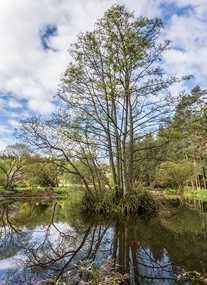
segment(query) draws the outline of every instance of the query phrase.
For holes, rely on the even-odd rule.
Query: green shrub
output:
[[[146,215],[155,216],[158,210],[158,202],[156,201],[155,200],[152,194],[151,194],[147,191],[141,191],[140,193],[136,191],[132,194],[125,197],[122,201],[122,206],[124,209],[124,214],[127,216]]]
[[[63,188],[60,187],[55,189],[55,193],[61,195],[67,195],[68,193],[68,188],[61,187]]]
[[[178,189],[172,188],[166,188],[164,191],[165,194],[174,194],[174,195],[179,193]]]
[[[4,190],[1,186],[0,188],[0,193],[3,193],[4,191]]]
[[[21,188],[27,188],[29,187],[24,184],[18,184],[18,186],[16,187]]]
[[[118,200],[114,199],[114,193],[112,192],[107,193],[102,197],[92,196],[86,193],[83,196],[81,202],[81,210],[84,212],[103,215],[108,217],[119,216],[127,216],[148,215],[153,216],[158,212],[159,204],[154,198],[152,194],[147,191],[136,191]]]

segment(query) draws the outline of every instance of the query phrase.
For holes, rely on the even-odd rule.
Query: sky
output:
[[[4,149],[6,145],[14,144],[15,140],[13,134],[20,120],[34,115],[49,116],[54,112],[57,105],[57,100],[54,96],[57,92],[60,81],[61,75],[65,70],[70,60],[68,52],[71,43],[76,42],[78,33],[93,30],[95,21],[103,16],[104,12],[114,4],[125,4],[128,9],[135,12],[136,17],[145,16],[150,18],[159,17],[163,22],[165,27],[160,38],[172,40],[172,48],[163,55],[164,68],[170,73],[179,76],[191,74],[195,76],[188,85],[176,86],[171,92],[177,92],[184,88],[189,89],[197,85],[207,90],[207,9],[206,0],[123,0],[6,0],[0,0],[0,120],[0,150]]]

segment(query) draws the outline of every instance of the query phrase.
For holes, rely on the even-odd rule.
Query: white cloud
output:
[[[198,15],[195,9],[195,13],[191,13],[183,16],[174,15],[171,20],[166,30],[165,37],[167,37],[173,41],[172,46],[173,48],[166,53],[164,57],[166,62],[166,66],[169,72],[171,72],[180,76],[183,75],[193,74],[195,77],[195,82],[199,84],[204,88],[206,88],[207,56],[206,58],[207,42],[207,26]]]
[[[41,0],[29,0],[22,2],[22,0],[7,0],[5,1],[0,1],[0,9],[1,13],[0,22],[0,96],[5,96],[0,99],[0,113],[8,117],[8,112],[10,112],[10,119],[23,118],[32,112],[49,115],[53,111],[55,107],[52,101],[57,90],[61,73],[64,72],[69,61],[69,57],[67,50],[70,44],[76,41],[77,35],[80,31],[92,30],[96,19],[102,17],[104,12],[114,3],[126,4],[127,8],[132,11],[138,16],[142,15],[150,17],[159,17],[164,18],[168,15],[166,29],[162,36],[173,41],[173,48],[164,55],[165,65],[167,72],[180,75],[195,74],[195,84],[199,83],[202,87],[206,87],[207,59],[206,55],[207,45],[207,28],[206,19],[207,9],[206,0],[130,0],[75,0],[53,0],[49,1]],[[52,49],[45,51],[41,43],[40,35],[44,33],[47,25],[53,25],[57,27],[57,33],[48,39],[49,45]],[[172,11],[166,10],[162,4],[168,5],[172,4],[183,11],[176,14],[176,8],[172,16]],[[22,113],[16,115],[13,109],[21,108]],[[192,9],[190,9],[185,12],[184,7],[191,5]],[[23,105],[21,104],[23,98],[25,100]],[[7,110],[7,107],[12,108],[12,110]],[[16,123],[10,121],[11,125]]]
[[[96,18],[101,16],[106,8],[114,1],[85,1],[81,0],[73,1],[56,1],[30,0],[22,4],[21,0],[9,0],[0,2],[1,17],[0,20],[0,39],[1,43],[0,48],[0,91],[14,93],[20,99],[26,99],[31,110],[36,111],[35,105],[39,102],[40,106],[42,101],[44,106],[46,100],[50,101],[56,92],[61,74],[65,69],[69,60],[67,52],[70,43],[75,41],[76,35],[82,30],[86,30],[92,28]],[[41,44],[40,34],[44,31],[47,25],[57,25],[57,35],[49,39],[51,47],[58,52],[50,50],[45,51]],[[49,108],[40,108],[39,111],[43,114],[53,110],[50,103],[48,103]]]
[[[162,1],[158,0],[143,0],[135,1],[137,0],[131,1],[127,1],[121,0],[117,2],[121,2],[119,3],[124,4],[132,11],[135,11],[135,15],[138,16],[145,16],[151,18],[157,17],[161,17],[161,13],[160,4]]]
[[[0,134],[7,134],[11,133],[11,130],[6,127],[7,126],[1,125],[0,126]]]
[[[8,107],[13,108],[21,108],[22,107],[21,103],[17,101],[12,98],[9,98],[8,103]]]
[[[44,113],[45,115],[50,114],[54,111],[55,108],[53,104],[49,102],[45,101],[41,101],[33,99],[31,99],[30,101],[29,99],[28,106],[31,110],[36,112],[37,113]]]
[[[14,140],[10,139],[1,139],[0,144],[0,151],[1,151],[5,149],[7,145],[13,145],[14,144]]]
[[[13,119],[9,119],[8,122],[13,128],[17,128],[19,126],[19,122]]]

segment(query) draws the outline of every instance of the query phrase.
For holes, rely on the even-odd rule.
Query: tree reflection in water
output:
[[[14,219],[12,218],[11,213],[15,213],[16,209],[16,207],[9,203],[7,203],[0,206],[0,260],[12,257],[13,256],[19,252],[23,247],[25,247],[28,242],[29,238],[27,233],[25,232],[23,228],[19,229],[18,222]]]
[[[62,207],[61,203],[56,202],[49,205],[30,205],[30,210],[23,213],[19,210],[13,205],[5,204],[1,207],[0,238],[0,256],[2,260],[12,256],[14,257],[14,267],[8,271],[5,283],[0,283],[8,285],[19,284],[27,285],[34,284],[39,280],[51,278],[57,279],[69,271],[74,284],[78,282],[80,276],[76,276],[77,265],[80,261],[89,260],[93,261],[97,269],[103,261],[108,258],[112,259],[118,271],[123,274],[128,272],[130,279],[125,281],[125,284],[149,285],[166,284],[194,284],[187,280],[178,280],[177,277],[185,268],[186,271],[195,270],[205,274],[207,269],[206,239],[204,233],[184,232],[177,233],[172,227],[177,227],[178,217],[174,215],[172,220],[166,224],[158,218],[148,221],[139,219],[123,223],[119,222],[105,224],[95,221],[83,222],[76,216],[76,220],[69,224],[61,215]],[[35,224],[35,218],[40,215],[45,218],[44,223],[37,219]],[[179,212],[175,215],[181,215]],[[34,219],[31,219],[30,214]]]

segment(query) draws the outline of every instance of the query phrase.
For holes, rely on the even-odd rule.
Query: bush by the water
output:
[[[146,191],[134,191],[133,193],[124,197],[119,199],[115,199],[113,193],[106,193],[103,197],[91,196],[86,193],[83,197],[81,203],[81,210],[90,214],[98,214],[110,217],[113,216],[131,216],[146,215],[153,216],[157,214],[159,206],[158,202],[154,199],[153,195]]]

